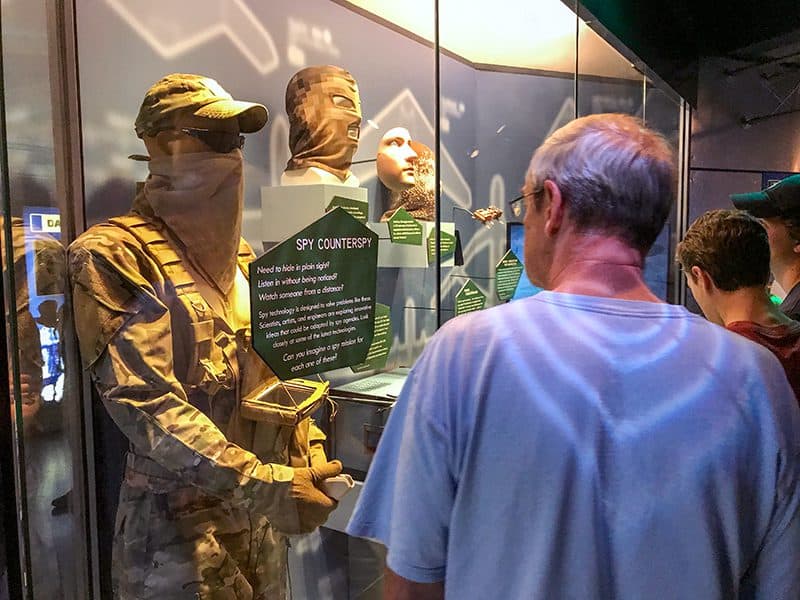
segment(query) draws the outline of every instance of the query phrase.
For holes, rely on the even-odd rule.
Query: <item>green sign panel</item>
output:
[[[455,296],[455,312],[456,316],[467,313],[480,310],[484,308],[486,303],[486,297],[483,293],[472,280],[468,280]]]
[[[378,236],[338,207],[264,254],[250,264],[251,328],[254,348],[280,379],[302,377],[364,362],[372,340],[374,325]]]
[[[440,260],[443,262],[453,256],[455,252],[456,240],[455,236],[445,231],[440,230]],[[429,265],[435,262],[436,233],[436,229],[431,229],[427,241],[427,258]]]
[[[340,207],[358,221],[363,224],[367,223],[368,213],[368,203],[360,200],[335,195],[325,211],[327,212],[331,211],[335,208]]]
[[[391,242],[397,244],[403,244],[421,246],[423,238],[423,226],[403,208],[398,208],[388,221],[388,226]]]
[[[509,300],[513,295],[516,289],[523,271],[523,266],[513,251],[509,250],[496,266],[496,275],[495,280],[497,297],[502,301]]]
[[[372,343],[369,348],[365,361],[361,364],[352,366],[351,370],[356,373],[371,370],[384,369],[389,355],[393,334],[389,306],[377,303],[375,307],[374,333]]]

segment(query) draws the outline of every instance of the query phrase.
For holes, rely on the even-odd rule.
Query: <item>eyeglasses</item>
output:
[[[245,141],[245,137],[237,133],[194,128],[182,128],[178,131],[200,140],[217,153],[228,153],[234,150],[243,148]]]
[[[542,192],[544,188],[540,187],[528,193],[524,193],[509,201],[509,205],[512,213],[515,217],[523,217],[525,212],[526,205],[524,201],[527,197],[536,195]]]

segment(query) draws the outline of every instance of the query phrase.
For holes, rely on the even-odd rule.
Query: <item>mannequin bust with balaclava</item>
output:
[[[290,80],[286,88],[285,104],[290,123],[289,146],[292,155],[281,178],[281,185],[299,185],[326,183],[358,187],[359,181],[350,171],[352,159],[358,147],[362,114],[357,82],[349,72],[339,67],[327,65],[308,67],[295,74]]]

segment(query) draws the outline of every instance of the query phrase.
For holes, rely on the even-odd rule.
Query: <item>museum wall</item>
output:
[[[780,116],[746,126],[740,121],[745,117],[767,114],[777,110],[788,110],[798,105],[796,90],[797,74],[789,73],[781,77],[761,77],[770,70],[753,68],[730,76],[725,70],[741,67],[744,63],[726,58],[705,58],[700,62],[698,104],[692,118],[690,162],[689,217],[690,222],[707,210],[718,208],[730,208],[728,194],[758,190],[762,185],[762,172],[800,172],[800,113]]]

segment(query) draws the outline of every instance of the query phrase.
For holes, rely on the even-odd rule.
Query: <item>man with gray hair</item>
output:
[[[662,303],[645,285],[642,272],[645,254],[664,225],[672,201],[675,177],[669,144],[634,118],[623,115],[596,115],[576,120],[552,134],[533,156],[524,184],[526,269],[532,282],[546,290],[533,297],[451,320],[433,337],[411,372],[386,427],[349,528],[350,534],[378,539],[388,547],[387,598],[573,598],[590,599],[693,598],[797,598],[800,594],[800,412],[779,363],[768,351],[679,307]]]

